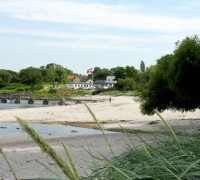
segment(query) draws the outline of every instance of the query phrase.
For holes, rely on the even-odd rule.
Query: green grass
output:
[[[109,90],[98,90],[96,91],[97,93],[96,92],[97,95],[101,95],[116,96],[139,96],[139,92],[135,91],[123,91],[115,90],[111,90],[107,89]],[[94,90],[94,93],[92,94],[95,94],[95,92]]]
[[[195,180],[200,179],[200,150],[199,152],[200,144],[200,135],[199,135],[181,138],[180,142],[183,148],[183,152],[173,138],[169,137],[165,137],[162,141],[158,140],[154,140],[154,142],[149,145],[146,141],[142,142],[140,147],[130,147],[122,154],[111,159],[104,159],[104,165],[97,168],[93,172],[90,176],[84,179],[98,179],[97,177],[101,177],[100,179],[152,179],[167,180],[180,179],[178,180],[186,179]]]
[[[39,85],[35,86],[35,89],[33,93],[35,95],[38,97],[42,97],[57,98],[62,98],[64,95],[67,99],[68,98],[76,96],[90,95],[93,92],[90,90],[74,90],[68,89],[63,85],[59,85],[58,87],[52,88],[52,85],[48,85],[48,84],[46,85]],[[27,93],[32,93],[30,89],[30,86],[21,84],[13,83],[8,86],[3,88],[0,88],[0,92],[4,92],[16,94]],[[53,89],[53,91],[50,91],[50,89]],[[52,92],[55,91],[54,93]]]

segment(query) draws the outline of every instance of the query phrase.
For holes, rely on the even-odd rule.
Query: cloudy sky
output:
[[[132,65],[139,69],[140,61],[143,60],[147,66],[151,65],[156,63],[156,59],[167,53],[172,53],[175,47],[175,42],[182,39],[187,36],[198,35],[200,31],[200,0],[168,0],[164,1],[158,0],[63,0],[0,0],[0,69],[11,69],[16,71],[29,66],[34,66],[39,67],[48,63],[55,63],[60,64],[79,73],[85,73],[88,68],[97,66],[109,68],[119,66]]]

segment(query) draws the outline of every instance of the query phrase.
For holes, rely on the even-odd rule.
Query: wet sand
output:
[[[157,115],[150,116],[142,115],[140,111],[140,104],[134,97],[112,97],[112,101],[110,104],[108,96],[88,96],[83,98],[98,100],[96,103],[87,103],[99,121],[101,122],[104,129],[111,130],[120,130],[119,125],[121,125],[129,131],[140,133],[143,138],[154,136],[148,133],[154,131],[162,131],[166,129],[162,122]],[[8,158],[16,173],[18,178],[28,178],[51,177],[56,177],[52,173],[45,169],[38,161],[40,161],[63,177],[58,167],[56,167],[54,162],[50,159],[48,155],[42,153],[40,149],[33,143],[31,139],[26,136],[0,136],[0,143],[8,157]],[[93,119],[84,104],[78,104],[78,105],[38,108],[24,109],[2,110],[0,112],[0,122],[16,122],[16,116],[21,118],[26,121],[30,122],[53,123],[57,123],[68,124],[78,126],[96,128]],[[88,153],[83,148],[88,148],[88,145],[95,155],[103,154],[104,156],[111,157],[111,154],[102,136],[103,135],[83,135],[85,136],[65,137],[47,137],[48,141],[66,161],[66,157],[62,147],[60,141],[66,142],[69,146],[76,164],[82,176],[84,176],[92,171],[88,168],[88,162],[90,164],[92,160]],[[185,131],[192,130],[200,130],[200,110],[186,113],[171,111],[169,110],[162,113],[161,114],[174,129]],[[118,154],[126,150],[126,144],[129,143],[127,137],[121,133],[109,134],[108,137],[115,153]],[[1,156],[0,157],[0,179],[13,179],[13,178]],[[135,134],[130,135],[136,140],[133,141],[135,146],[140,145]]]

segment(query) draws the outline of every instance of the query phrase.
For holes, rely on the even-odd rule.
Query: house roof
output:
[[[68,74],[67,79],[72,80],[77,77],[80,79],[77,75],[73,74],[75,75],[69,75]]]

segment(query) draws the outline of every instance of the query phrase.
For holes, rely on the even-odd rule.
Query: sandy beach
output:
[[[84,97],[76,97],[78,98],[97,100],[97,102],[87,103],[100,122],[102,122],[104,129],[111,130],[119,130],[119,124],[128,130],[137,131],[144,138],[154,136],[149,134],[144,134],[143,132],[161,131],[165,130],[163,123],[160,120],[157,115],[150,116],[142,115],[140,111],[140,104],[134,97],[112,97],[112,101],[110,104],[108,96],[88,96]],[[64,177],[53,161],[36,146],[28,136],[0,136],[0,144],[3,148],[16,173],[18,178],[24,178],[55,177],[52,173],[45,169],[38,161],[43,163],[62,177]],[[90,127],[94,128],[94,121],[84,104],[76,104],[78,105],[64,106],[60,106],[40,108],[23,109],[3,110],[0,111],[0,122],[16,122],[16,117],[19,117],[28,122],[57,123],[75,125],[75,126]],[[103,135],[86,135],[82,136],[62,137],[46,137],[48,141],[65,160],[66,157],[60,142],[63,141],[67,143],[81,175],[84,176],[91,172],[88,166],[92,160],[91,158],[84,149],[90,147],[91,151],[96,155],[102,154],[107,157],[111,157],[111,154],[102,136]],[[177,112],[168,110],[160,114],[167,120],[170,125],[178,130],[200,130],[200,111],[198,110],[191,112]],[[127,137],[121,133],[108,134],[109,140],[116,155],[122,153],[126,148],[126,144],[130,143]],[[13,178],[1,156],[0,157],[0,179],[13,179]],[[137,146],[139,142],[134,133],[130,136],[134,139],[134,144]]]
[[[160,120],[160,118],[156,115],[151,116],[143,115],[140,111],[140,102],[138,102],[136,98],[132,97],[127,97],[123,96],[117,97],[112,97],[112,103],[109,102],[109,96],[86,96],[84,97],[77,97],[77,99],[97,100],[97,102],[87,103],[99,121],[102,122],[104,129],[119,129],[119,124],[128,129],[134,129],[153,130],[164,124]],[[16,116],[28,122],[54,123],[66,124],[85,127],[90,127],[95,128],[94,120],[88,111],[84,104],[76,104],[78,105],[62,106],[57,106],[53,107],[21,109],[3,110],[0,111],[0,122],[16,122]],[[193,112],[184,112],[168,110],[161,113],[162,117],[166,119],[170,125],[183,126],[188,126],[192,125],[196,126],[200,121],[200,109]],[[151,123],[156,121],[156,123]]]

